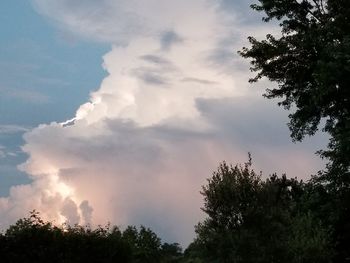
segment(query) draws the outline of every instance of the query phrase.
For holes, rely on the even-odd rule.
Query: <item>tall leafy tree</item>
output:
[[[329,173],[325,173],[326,179],[340,187],[349,187],[350,183],[349,169],[350,165],[350,0],[258,0],[258,4],[251,5],[253,9],[266,14],[265,23],[274,20],[280,21],[281,35],[275,36],[269,33],[264,40],[258,40],[253,37],[248,37],[252,47],[245,48],[239,52],[243,57],[251,59],[251,70],[258,74],[249,81],[255,82],[264,77],[276,83],[266,90],[265,97],[270,98],[283,98],[278,104],[289,110],[296,110],[290,116],[289,126],[292,138],[297,141],[301,140],[307,135],[313,135],[320,127],[331,136],[327,149],[319,153],[330,160],[328,167]]]
[[[253,37],[248,37],[252,47],[242,49],[240,53],[243,57],[251,59],[251,70],[257,72],[256,76],[249,81],[255,82],[264,77],[278,84],[267,89],[264,95],[268,98],[282,98],[279,104],[289,110],[295,110],[290,116],[289,126],[293,140],[299,141],[308,135],[313,135],[320,127],[331,136],[327,149],[319,151],[322,157],[326,157],[329,161],[326,171],[319,174],[313,183],[328,184],[326,189],[328,211],[320,215],[332,229],[333,242],[336,246],[335,262],[346,262],[350,255],[350,120],[350,1],[346,0],[258,0],[258,4],[252,5],[253,9],[266,14],[264,21],[278,20],[281,28],[280,36],[267,35],[265,40],[258,40]]]
[[[287,262],[296,263],[303,262],[312,263],[331,262],[332,257],[329,232],[308,204],[304,205],[305,200],[310,197],[306,194],[307,187],[304,183],[295,179],[289,179],[285,176],[280,177],[273,175],[263,181],[260,175],[252,171],[250,162],[242,166],[230,166],[225,163],[221,164],[218,169],[208,181],[207,185],[203,187],[204,204],[203,211],[207,214],[207,218],[196,227],[197,238],[185,252],[185,259],[189,262],[229,263],[234,262],[259,262],[263,263],[280,262]]]

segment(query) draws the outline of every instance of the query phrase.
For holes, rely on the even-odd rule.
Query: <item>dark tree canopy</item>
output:
[[[279,104],[287,109],[296,109],[290,116],[289,127],[291,131],[291,137],[295,140],[300,141],[307,135],[313,135],[322,124],[322,130],[328,133],[331,138],[327,150],[320,151],[322,156],[328,158],[330,162],[328,167],[336,180],[335,174],[342,174],[341,184],[349,185],[350,147],[350,0],[258,0],[259,4],[251,5],[254,10],[265,12],[266,17],[262,19],[266,22],[275,19],[280,22],[281,32],[280,36],[267,35],[265,40],[258,40],[252,36],[248,38],[251,44],[250,48],[244,48],[239,52],[243,57],[251,59],[251,70],[257,72],[257,76],[249,81],[255,82],[264,77],[278,84],[268,89],[264,95],[268,98],[283,98]]]
[[[223,163],[208,181],[207,185],[203,187],[204,205],[203,211],[208,215],[205,221],[197,225],[196,229],[197,237],[185,252],[185,256],[203,260],[198,262],[218,263],[245,262],[282,262],[298,263],[303,262],[314,263],[331,262],[332,254],[332,247],[329,233],[327,227],[321,221],[313,207],[312,199],[315,195],[307,190],[308,185],[295,179],[289,179],[285,176],[279,177],[273,175],[264,180],[251,169],[250,163],[240,166],[231,166]]]
[[[49,262],[56,263],[77,263],[81,262],[102,263],[107,263],[111,262],[116,263],[179,263],[182,258],[182,249],[177,243],[171,244],[166,243],[162,244],[161,239],[151,230],[142,226],[138,229],[132,226],[127,227],[123,232],[116,226],[112,227],[109,225],[92,229],[88,226],[84,227],[80,225],[59,227],[42,220],[37,212],[33,211],[29,217],[18,220],[15,224],[9,227],[4,234],[0,234],[0,262],[13,263],[45,263]]]

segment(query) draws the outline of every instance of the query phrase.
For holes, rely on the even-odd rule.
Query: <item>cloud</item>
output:
[[[30,129],[27,127],[22,126],[18,125],[8,125],[0,124],[0,134],[6,134],[21,133],[29,131]]]
[[[80,205],[79,207],[81,211],[82,215],[82,216],[84,219],[85,223],[90,225],[92,222],[92,218],[93,208],[92,208],[87,200],[84,200]]]
[[[180,43],[184,41],[183,40],[176,32],[172,31],[167,31],[161,34],[161,48],[164,50],[169,50],[172,46]]]
[[[80,106],[74,117],[66,122],[41,125],[25,134],[23,150],[29,157],[19,168],[30,175],[33,184],[13,187],[8,198],[0,198],[1,228],[34,208],[41,212],[44,218],[58,222],[103,224],[109,221],[117,225],[146,224],[169,241],[188,244],[193,237],[193,227],[203,216],[200,210],[202,199],[199,193],[201,187],[220,161],[245,162],[248,150],[253,153],[258,169],[275,167],[299,175],[302,170],[314,171],[318,165],[308,148],[296,148],[288,142],[288,130],[281,128],[286,117],[251,96],[261,91],[252,91],[247,84],[249,73],[243,66],[245,62],[234,58],[235,49],[243,45],[247,30],[254,29],[251,25],[243,25],[235,12],[226,13],[218,2],[205,0],[177,1],[149,0],[145,2],[116,0],[91,1],[45,0],[33,0],[37,10],[54,21],[63,30],[84,38],[113,43],[111,51],[104,56],[104,67],[109,75],[103,80],[99,89],[91,94],[90,101]],[[262,34],[262,28],[256,27],[255,32]],[[293,166],[288,166],[294,157]]]
[[[76,204],[73,200],[68,197],[63,201],[61,212],[61,215],[65,217],[67,224],[72,226],[80,223],[80,216],[78,212],[78,208]],[[86,201],[85,202],[86,204]]]
[[[8,157],[16,157],[17,155],[17,153],[13,152],[8,150],[7,147],[4,146],[0,144],[0,159]]]
[[[13,89],[0,88],[0,94],[5,97],[7,97],[13,99],[17,99],[26,102],[37,104],[45,104],[50,102],[50,98],[46,95],[40,92],[33,90],[19,89],[11,88]]]
[[[171,1],[147,0],[147,3],[141,3],[136,0],[127,0],[77,1],[61,0],[63,1],[51,0],[32,0],[33,4],[40,13],[48,17],[52,20],[63,30],[69,31],[80,36],[95,40],[118,44],[126,44],[135,38],[148,36],[161,35],[162,42],[162,46],[166,48],[169,44],[177,42],[183,37],[177,34],[177,29],[184,24],[186,25],[185,31],[195,34],[204,32],[207,26],[212,26],[213,24],[206,24],[211,15],[207,11],[209,7],[218,5],[216,1],[190,0],[192,1],[180,0],[175,2]],[[192,19],[194,15],[198,19]]]

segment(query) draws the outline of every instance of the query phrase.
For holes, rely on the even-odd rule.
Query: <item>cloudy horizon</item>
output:
[[[261,17],[249,9],[249,5],[242,0],[180,0],[176,1],[146,0],[141,3],[135,0],[72,1],[64,0],[31,0],[31,7],[58,36],[57,40],[69,43],[86,42],[109,47],[109,51],[102,56],[102,65],[93,65],[103,68],[106,77],[97,76],[93,79],[101,85],[84,92],[79,103],[71,103],[77,91],[66,87],[66,94],[40,93],[36,90],[0,88],[1,95],[43,105],[48,111],[57,112],[77,104],[75,114],[62,119],[58,113],[41,119],[43,124],[29,123],[25,126],[3,121],[0,125],[0,138],[9,138],[8,134],[23,134],[23,141],[4,146],[0,140],[0,159],[9,160],[15,155],[24,155],[17,168],[31,180],[13,182],[7,187],[8,194],[0,197],[0,228],[4,228],[33,209],[39,211],[44,219],[59,223],[88,224],[144,225],[151,228],[165,240],[186,245],[194,238],[194,225],[203,219],[200,190],[220,162],[241,163],[246,161],[248,152],[252,153],[254,169],[267,175],[275,172],[304,180],[324,167],[323,163],[314,153],[325,145],[325,137],[317,136],[299,144],[291,142],[287,125],[288,113],[276,105],[277,101],[267,100],[261,96],[267,86],[274,85],[265,80],[253,86],[247,82],[252,75],[248,63],[235,53],[247,44],[247,35],[262,37],[268,32],[276,30],[273,26],[261,23]],[[51,82],[46,79],[45,85],[69,86],[70,77],[64,75]],[[52,101],[60,95],[63,99],[52,107]],[[4,165],[16,167],[16,162],[3,161]],[[10,149],[15,145],[21,148],[17,152]]]

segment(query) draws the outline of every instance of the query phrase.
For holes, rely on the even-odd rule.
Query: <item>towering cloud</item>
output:
[[[108,221],[123,226],[130,224],[145,224],[170,241],[178,241],[187,244],[193,236],[193,227],[201,218],[200,208],[201,204],[200,187],[210,175],[220,161],[244,161],[248,151],[252,151],[256,158],[258,167],[262,169],[276,165],[276,170],[284,169],[298,175],[299,171],[314,172],[318,164],[312,157],[312,150],[288,144],[288,131],[284,128],[285,116],[255,97],[257,92],[250,89],[246,83],[248,78],[247,68],[235,56],[235,51],[241,47],[248,31],[253,29],[252,24],[243,25],[237,12],[224,12],[221,2],[204,0],[181,0],[175,1],[153,0],[105,0],[101,1],[57,0],[34,0],[34,5],[39,12],[54,21],[63,32],[96,41],[112,43],[112,50],[104,56],[104,67],[108,74],[97,91],[91,93],[90,101],[80,106],[73,118],[64,123],[53,123],[40,126],[26,133],[23,149],[29,156],[27,162],[19,167],[33,179],[33,184],[13,187],[8,198],[0,198],[0,211],[2,227],[33,209],[40,211],[45,219],[61,222],[102,224]]]

